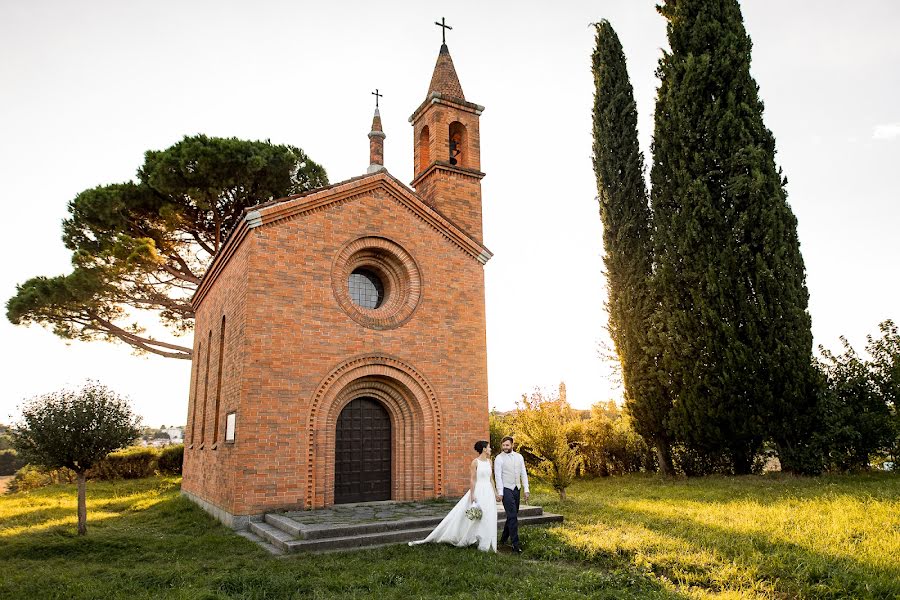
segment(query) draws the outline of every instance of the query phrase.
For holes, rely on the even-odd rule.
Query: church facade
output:
[[[479,118],[484,108],[466,100],[446,44],[440,50],[426,98],[410,117],[414,136],[414,179],[409,188],[383,169],[383,131],[377,107],[370,135],[370,166],[364,175],[336,184],[250,208],[211,264],[193,299],[196,321],[182,488],[183,493],[230,526],[239,527],[267,511],[320,508],[343,503],[461,496],[468,488],[468,469],[474,441],[489,438],[483,266],[492,255],[482,243]]]

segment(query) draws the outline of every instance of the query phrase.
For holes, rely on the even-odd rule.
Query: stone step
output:
[[[273,555],[280,556],[285,554],[284,550],[270,543],[265,539],[257,535],[248,529],[246,530],[240,530],[236,531],[236,534],[255,543]]]
[[[288,552],[320,552],[369,548],[425,539],[434,527],[420,528],[404,529],[346,536],[314,539],[299,539],[284,542],[284,546],[278,546]],[[519,526],[538,525],[563,521],[562,515],[548,514],[532,516],[519,518]],[[498,523],[498,530],[503,528],[503,520]]]
[[[292,515],[300,517],[304,513],[269,513],[264,516],[265,523],[277,528],[295,538],[303,540],[311,540],[337,538],[382,533],[396,531],[432,528],[441,522],[444,515],[429,517],[414,517],[365,523],[335,524],[331,523],[311,525],[302,523],[292,518]],[[539,506],[521,506],[519,512],[519,519],[543,516],[543,509]],[[505,512],[498,504],[498,521],[503,522],[506,517]]]
[[[409,529],[347,536],[316,539],[294,540],[286,543],[285,549],[289,552],[314,552],[332,550],[341,550],[363,548],[382,545],[403,543],[423,539],[431,532],[433,528],[422,528],[420,529]]]
[[[251,521],[249,525],[249,530],[256,535],[265,541],[283,552],[289,551],[288,543],[296,540],[294,537],[278,528],[263,522],[259,522]]]
[[[543,514],[543,509],[541,506],[525,505],[520,505],[518,513],[518,518],[540,516]],[[498,521],[506,520],[506,513],[501,504],[497,504],[498,516]]]

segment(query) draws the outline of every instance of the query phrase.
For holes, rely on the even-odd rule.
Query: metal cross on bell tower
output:
[[[371,94],[375,96],[376,96],[376,109],[379,108],[379,101],[380,97],[383,97],[383,95],[379,93],[379,89],[377,87],[376,90]]]
[[[441,22],[435,22],[435,26],[436,25],[442,28],[442,44],[446,44],[446,30],[452,30],[451,26],[446,25],[444,16],[442,17]]]

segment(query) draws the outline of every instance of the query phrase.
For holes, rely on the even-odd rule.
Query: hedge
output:
[[[4,476],[13,475],[25,465],[25,461],[19,458],[16,450],[8,449],[6,450],[0,450],[0,476]]]
[[[158,470],[162,473],[177,475],[181,475],[184,455],[184,444],[165,446],[161,451],[158,460]]]
[[[86,474],[88,479],[99,480],[134,479],[152,476],[157,473],[176,475],[181,475],[184,449],[184,445],[165,446],[162,450],[152,447],[130,447],[111,453]],[[76,474],[68,469],[47,469],[32,465],[23,465],[15,473],[15,477],[10,485],[10,491],[25,491],[57,483],[74,483]],[[1,451],[0,458],[7,451]]]

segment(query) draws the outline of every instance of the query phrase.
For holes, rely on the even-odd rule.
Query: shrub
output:
[[[559,494],[561,500],[565,500],[566,489],[573,481],[582,467],[582,456],[570,444],[567,437],[567,426],[575,417],[574,412],[566,401],[556,396],[545,399],[540,391],[535,391],[530,397],[524,396],[521,403],[517,403],[517,410],[514,419],[516,433],[514,437],[525,460],[529,462],[528,452],[538,463],[532,467],[536,476],[551,485]]]
[[[680,444],[675,444],[672,449],[673,464],[676,472],[691,477],[719,474],[726,475],[734,474],[734,464],[728,455],[717,451],[715,452],[705,453],[693,448]],[[756,458],[751,465],[751,472],[757,473],[761,472],[763,464],[760,457]]]
[[[629,417],[623,414],[613,402],[595,404],[591,410],[591,415],[588,420],[569,423],[569,442],[577,446],[584,462],[583,473],[598,476],[616,475],[625,473],[656,470],[656,462],[652,450],[633,428]]]
[[[178,475],[182,474],[182,467],[184,455],[184,444],[164,447],[159,454],[158,463],[158,468],[160,472],[169,474]]]
[[[844,337],[839,338],[844,349],[840,355],[819,346],[822,359],[817,364],[826,383],[819,405],[820,426],[815,439],[825,468],[831,471],[847,471],[868,468],[873,460],[892,458],[896,453],[898,434],[896,416],[897,401],[900,396],[900,335],[894,322],[886,321],[879,325],[882,336],[878,339],[868,335],[866,349],[870,360],[859,355]]]
[[[156,471],[160,452],[154,448],[135,446],[110,453],[95,466],[89,473],[90,478],[106,480],[125,479],[134,479],[152,476]]]
[[[10,449],[0,450],[0,476],[4,476],[13,475],[25,465],[25,461],[19,457],[17,451]]]
[[[29,464],[24,466],[17,471],[9,487],[9,492],[23,492],[28,491],[49,485],[63,483],[68,484],[75,483],[77,479],[77,474],[73,471],[65,467],[58,469],[48,469]]]

